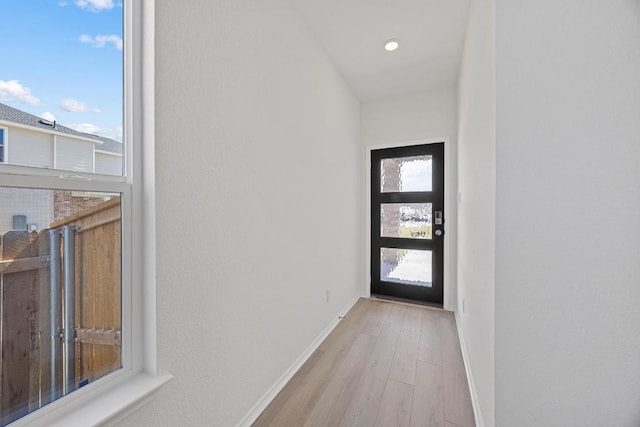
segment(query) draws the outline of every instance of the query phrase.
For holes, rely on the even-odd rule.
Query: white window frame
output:
[[[125,177],[119,177],[0,164],[0,186],[81,191],[118,192],[122,194],[122,278],[122,368],[107,375],[73,392],[14,422],[11,426],[83,426],[114,422],[125,417],[148,401],[161,386],[171,379],[171,375],[159,373],[156,365],[155,270],[155,219],[154,136],[154,0],[129,0],[124,3],[125,56],[124,61],[124,89],[125,141],[134,141],[125,145]]]

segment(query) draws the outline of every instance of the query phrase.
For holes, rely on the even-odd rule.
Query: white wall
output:
[[[187,7],[181,2],[156,2],[157,197],[158,275],[158,338],[159,368],[176,376],[155,400],[121,425],[232,426],[239,422],[294,361],[362,290],[362,203],[363,173],[358,101],[287,2],[278,0],[266,2],[193,0]],[[332,288],[330,304],[325,301],[327,287]]]
[[[497,80],[496,324],[495,337],[496,395],[496,426],[640,426],[640,3],[636,0],[611,0],[511,2],[498,0],[496,4]]]
[[[90,142],[86,142],[60,136],[56,136],[56,142],[55,146],[56,156],[56,169],[84,172],[94,172],[94,144]]]
[[[456,134],[456,101],[457,93],[456,88],[452,86],[409,95],[380,99],[362,104],[362,140],[365,146],[395,143],[420,139],[449,136],[453,138]]]
[[[494,298],[495,276],[495,226],[496,158],[495,125],[496,121],[495,102],[495,59],[494,0],[477,0],[472,2],[459,81],[459,126],[458,141],[459,155],[458,258],[458,305],[457,319],[465,347],[475,407],[478,425],[494,426]]]
[[[5,131],[5,149],[9,157],[4,160],[11,164],[49,168],[53,168],[53,135],[44,133],[13,127]]]
[[[111,153],[96,151],[95,152],[95,173],[122,176],[123,170],[123,157],[119,155],[115,155]]]
[[[363,103],[361,109],[361,127],[362,141],[365,147],[392,145],[419,140],[447,137],[449,146],[445,154],[447,190],[445,201],[446,218],[445,263],[445,308],[455,309],[456,295],[455,291],[456,275],[455,261],[456,257],[456,228],[457,207],[454,203],[457,185],[457,89],[453,87],[444,87],[415,94],[381,99]]]

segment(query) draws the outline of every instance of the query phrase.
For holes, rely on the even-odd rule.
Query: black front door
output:
[[[437,143],[377,150],[371,151],[371,293],[443,305],[444,191],[444,143]]]

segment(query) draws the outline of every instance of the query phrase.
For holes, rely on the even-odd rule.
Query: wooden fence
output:
[[[54,364],[57,369],[52,369],[51,307],[52,283],[58,283],[57,295],[63,296],[63,280],[51,280],[50,269],[51,260],[62,256],[61,247],[50,248],[49,229],[39,232],[11,231],[0,237],[0,349],[2,356],[0,376],[0,427],[5,425],[49,403],[53,395],[50,390],[62,393],[62,355],[60,351],[55,352]],[[75,289],[75,345],[75,358],[73,362],[73,389],[81,386],[121,367],[120,341],[121,313],[121,213],[119,197],[96,206],[51,224],[50,228],[54,230],[70,224],[77,227],[73,237],[75,261],[74,281]],[[60,320],[62,302],[58,301],[54,305]],[[64,273],[60,268],[56,270],[61,277]]]

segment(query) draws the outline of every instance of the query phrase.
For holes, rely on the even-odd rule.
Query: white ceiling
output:
[[[363,101],[427,90],[456,84],[466,28],[470,0],[291,0],[311,30],[317,37],[359,98]],[[383,42],[391,38],[400,39],[400,48],[391,54],[383,50]]]

